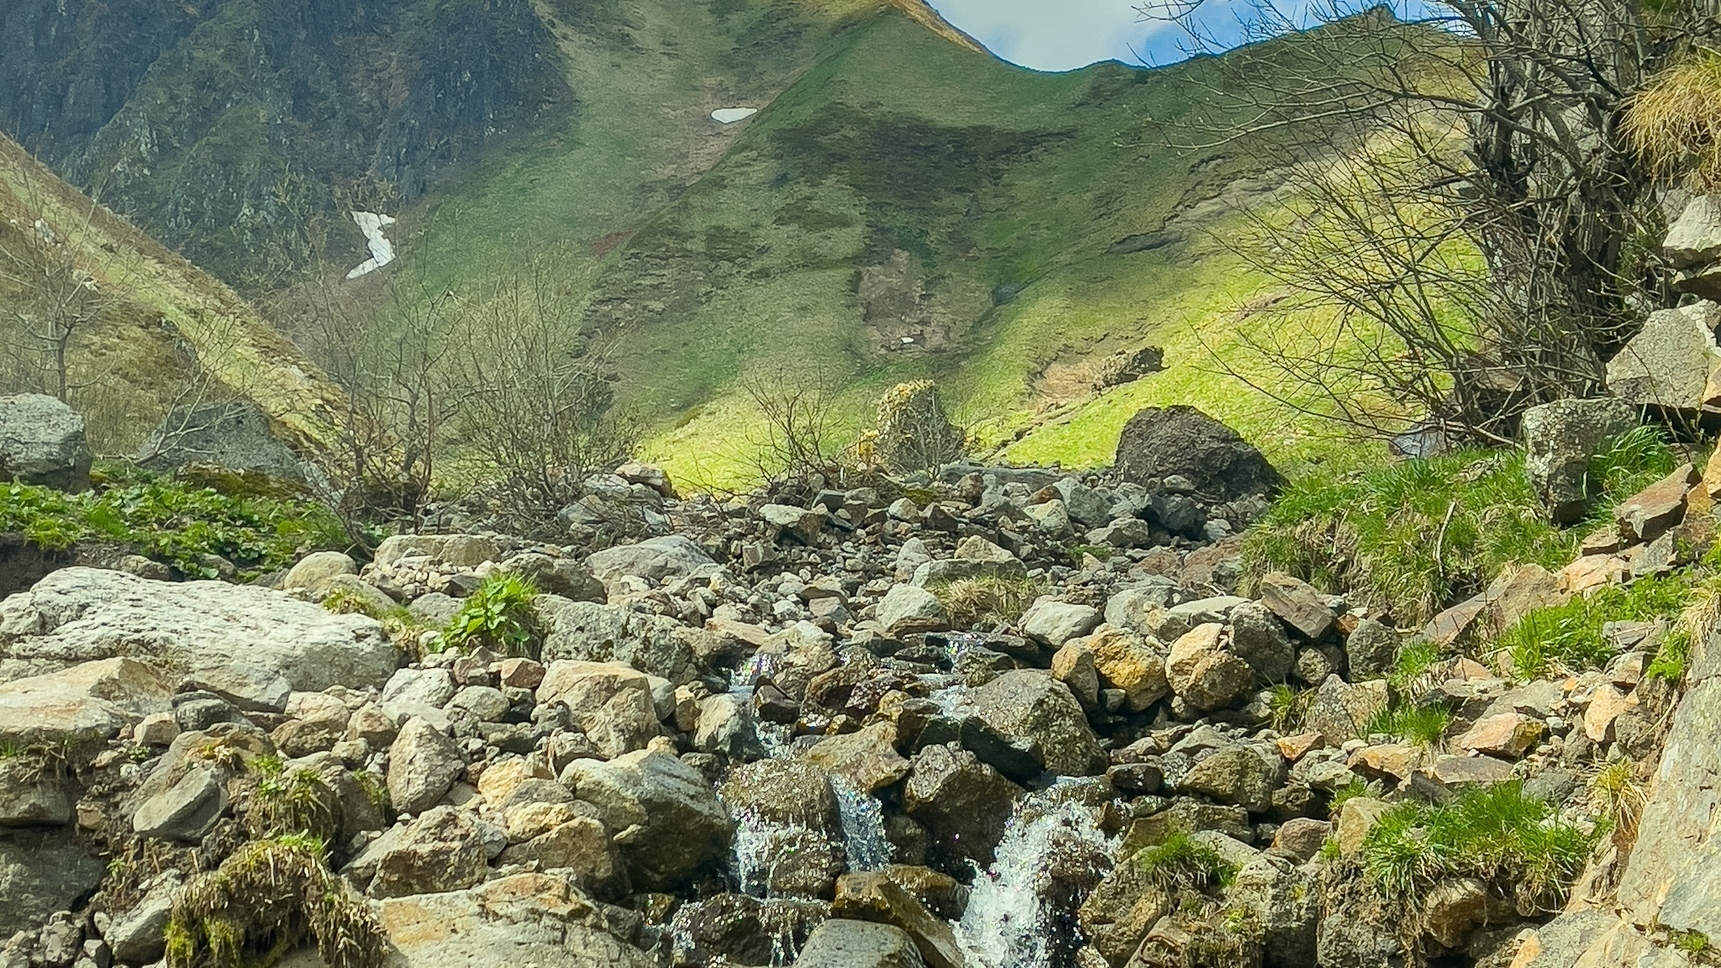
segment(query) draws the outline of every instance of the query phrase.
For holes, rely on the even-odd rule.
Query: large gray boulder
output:
[[[1003,674],[973,691],[971,699],[975,716],[1042,769],[1063,776],[1086,776],[1104,771],[1105,757],[1080,705],[1067,686],[1040,670],[1017,670]]]
[[[587,565],[599,580],[606,582],[629,576],[658,581],[680,577],[705,577],[718,569],[717,563],[689,539],[681,535],[669,535],[650,539],[635,544],[619,546],[594,553],[587,558]]]
[[[1118,444],[1116,467],[1125,481],[1155,488],[1163,485],[1167,478],[1181,477],[1190,482],[1201,497],[1214,502],[1227,502],[1246,497],[1270,497],[1277,493],[1284,480],[1260,452],[1229,427],[1193,407],[1181,405],[1140,411],[1125,425]]]
[[[558,660],[620,663],[680,686],[690,682],[698,672],[692,641],[693,630],[667,617],[638,613],[622,607],[586,602],[558,602],[556,607],[540,609],[546,633],[541,656],[546,664]]]
[[[0,934],[9,937],[19,931],[38,931],[54,912],[71,909],[79,898],[94,890],[101,881],[105,870],[104,862],[91,856],[74,832],[68,828],[0,830],[0,900]]]
[[[608,762],[587,759],[573,761],[560,778],[581,799],[595,805],[606,828],[613,832],[636,889],[655,891],[671,891],[727,854],[731,831],[730,818],[704,776],[669,753],[653,750],[630,753]]]
[[[912,938],[903,930],[892,925],[844,919],[833,919],[824,922],[814,929],[794,964],[795,968],[922,968],[924,962]]]
[[[1710,376],[1721,363],[1721,349],[1717,348],[1715,329],[1721,322],[1721,303],[1701,302],[1689,306],[1652,313],[1642,329],[1607,365],[1606,380],[1609,392],[1630,404],[1689,414],[1704,409]]]
[[[659,732],[650,682],[646,675],[624,664],[564,661],[551,662],[537,693],[537,703],[546,706],[559,702],[567,707],[573,721],[591,740],[601,755],[610,759],[644,748]]]
[[[83,418],[57,398],[42,395],[28,394],[0,397],[0,480],[39,485],[67,491],[88,490],[92,453],[87,443]]]
[[[1637,407],[1619,398],[1606,397],[1586,400],[1562,400],[1529,408],[1522,417],[1521,432],[1526,451],[1525,472],[1531,485],[1556,522],[1571,523],[1581,519],[1597,489],[1587,473],[1591,459],[1614,439],[1638,425]]]
[[[931,834],[935,851],[950,863],[973,862],[984,868],[991,864],[1017,800],[1025,792],[967,750],[953,744],[927,746],[916,755],[903,794],[906,812]]]
[[[277,672],[295,691],[316,692],[338,685],[361,689],[385,684],[401,659],[379,622],[359,615],[334,615],[317,606],[268,589],[209,581],[174,583],[149,580],[114,571],[77,567],[54,572],[28,591],[0,601],[0,682],[48,673],[91,661],[120,657],[139,658],[173,675],[220,668],[242,661]]]
[[[174,409],[146,441],[135,459],[145,469],[165,473],[196,464],[208,464],[239,471],[251,471],[289,480],[305,481],[307,469],[297,454],[274,434],[268,415],[253,403],[193,405]]]

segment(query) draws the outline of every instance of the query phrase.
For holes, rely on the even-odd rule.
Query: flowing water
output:
[[[976,878],[963,919],[955,925],[957,937],[973,965],[985,968],[1058,968],[1071,964],[1078,942],[1073,921],[1076,895],[1085,891],[1109,863],[1111,844],[1097,825],[1094,808],[1061,796],[1057,786],[1021,801],[996,852],[994,865]]]
[[[891,847],[885,833],[882,804],[874,797],[857,789],[840,777],[833,777],[848,861],[848,869],[852,872],[878,871],[888,866],[891,860]]]

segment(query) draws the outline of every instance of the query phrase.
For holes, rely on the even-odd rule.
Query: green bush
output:
[[[1134,855],[1133,862],[1158,887],[1170,894],[1188,891],[1200,892],[1227,885],[1236,872],[1214,849],[1198,842],[1185,831],[1173,831],[1162,844],[1143,848]]]
[[[1396,705],[1383,710],[1373,717],[1365,727],[1365,734],[1385,734],[1393,737],[1396,741],[1412,745],[1433,748],[1439,746],[1453,719],[1452,711],[1441,705]]]
[[[1560,903],[1596,843],[1598,836],[1560,818],[1548,802],[1525,794],[1520,782],[1514,781],[1472,790],[1441,806],[1402,802],[1383,814],[1364,839],[1363,858],[1365,873],[1376,886],[1390,896],[1410,898],[1443,878],[1471,876],[1548,911]]]
[[[527,656],[532,654],[539,634],[531,602],[540,594],[531,582],[514,574],[500,573],[488,578],[468,597],[438,637],[438,650],[451,648],[466,651],[482,647],[509,656]]]
[[[234,563],[245,578],[286,567],[305,552],[343,548],[347,543],[338,521],[323,508],[310,502],[271,497],[238,497],[169,480],[145,478],[74,496],[46,488],[19,484],[0,484],[0,533],[14,533],[47,550],[63,550],[85,541],[106,541],[127,545],[189,577],[215,578],[218,571],[205,559],[213,554]]]
[[[1371,610],[1388,612],[1403,626],[1424,622],[1442,609],[1479,592],[1509,565],[1538,564],[1555,570],[1576,556],[1580,530],[1563,531],[1550,523],[1525,476],[1522,450],[1460,452],[1426,460],[1409,460],[1350,474],[1314,474],[1293,483],[1246,537],[1243,554],[1247,584],[1272,571],[1283,571],[1332,591],[1346,593]],[[1592,462],[1589,473],[1600,490],[1598,515],[1672,469],[1672,451],[1653,430],[1638,430],[1624,435]]]

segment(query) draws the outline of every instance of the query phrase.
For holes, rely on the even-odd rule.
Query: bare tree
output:
[[[13,226],[14,230],[0,235],[0,274],[23,297],[4,312],[11,317],[8,338],[16,371],[12,378],[70,403],[76,385],[74,352],[77,345],[118,302],[78,261],[75,248],[61,230],[39,216],[29,225]]]
[[[1254,229],[1236,248],[1300,297],[1280,308],[1333,310],[1341,317],[1340,337],[1317,345],[1267,347],[1287,361],[1291,376],[1375,389],[1386,405],[1364,414],[1354,398],[1338,400],[1340,415],[1366,426],[1384,424],[1393,409],[1424,409],[1436,422],[1489,439],[1508,436],[1521,409],[1542,401],[1599,392],[1608,361],[1631,335],[1659,286],[1633,266],[1633,245],[1659,227],[1642,164],[1619,130],[1624,107],[1656,68],[1717,32],[1717,0],[1446,0],[1412,22],[1397,20],[1384,6],[1344,19],[1339,5],[1324,11],[1332,22],[1288,40],[1253,44],[1221,60],[1192,117],[1176,120],[1172,137],[1192,149],[1252,150],[1283,164],[1294,191],[1288,216],[1253,214]],[[1265,3],[1254,23],[1259,36],[1285,34],[1305,25]],[[1195,2],[1144,9],[1144,15],[1178,19],[1202,43]]]
[[[792,480],[810,480],[815,474],[833,479],[844,445],[839,442],[837,387],[842,383],[834,375],[818,369],[782,369],[745,376],[740,383],[766,425],[761,436],[746,442],[749,452],[744,458],[759,480],[777,485]]]

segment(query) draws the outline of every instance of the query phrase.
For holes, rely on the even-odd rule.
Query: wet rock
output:
[[[828,772],[810,763],[791,760],[771,759],[748,764],[734,771],[719,789],[719,795],[736,816],[747,816],[768,824],[797,826],[816,831],[831,832],[841,831],[837,799]]]
[[[896,751],[897,728],[887,721],[870,725],[854,733],[825,738],[800,754],[803,759],[841,778],[861,792],[871,792],[896,783],[909,773],[910,763]]]
[[[839,918],[870,921],[893,925],[910,936],[927,968],[967,968],[966,960],[950,925],[934,915],[917,899],[882,873],[848,874],[839,879],[833,913]]]
[[[970,752],[954,744],[927,746],[916,755],[903,792],[906,813],[926,827],[933,838],[935,851],[959,864],[963,857],[984,867],[991,863],[993,853],[1002,837],[1016,800],[1024,792]]]
[[[418,814],[435,805],[449,790],[453,783],[465,770],[466,759],[454,741],[424,719],[415,716],[407,720],[389,749],[387,784],[390,800],[394,809],[404,814]]]
[[[1230,706],[1253,691],[1256,676],[1249,665],[1227,649],[1222,641],[1223,626],[1208,623],[1191,631],[1174,642],[1166,663],[1167,679],[1173,693],[1197,712],[1206,712]]]
[[[0,679],[11,679],[63,669],[82,662],[119,657],[137,658],[167,670],[184,671],[219,668],[241,660],[279,673],[293,689],[317,692],[337,684],[355,688],[383,684],[399,663],[399,655],[377,622],[363,616],[330,614],[320,607],[268,589],[209,581],[178,583],[156,582],[113,571],[76,567],[53,572],[30,590],[0,602]]]
[[[654,707],[650,682],[645,675],[628,666],[616,663],[564,661],[550,662],[537,695],[539,704],[561,703],[567,707],[574,723],[591,739],[602,756],[610,759],[644,748],[659,733],[658,716]]]
[[[1172,900],[1152,879],[1147,871],[1127,857],[1108,873],[1080,907],[1077,916],[1083,935],[1106,963],[1114,968],[1124,968],[1154,924],[1171,910]]]
[[[833,919],[824,922],[814,929],[794,963],[795,968],[922,968],[925,962],[911,937],[903,930],[893,925],[845,919]]]
[[[651,750],[630,753],[611,761],[576,760],[563,772],[562,781],[580,798],[593,804],[614,836],[636,887],[646,890],[671,890],[727,853],[731,832],[730,819],[703,775],[670,754]]]

